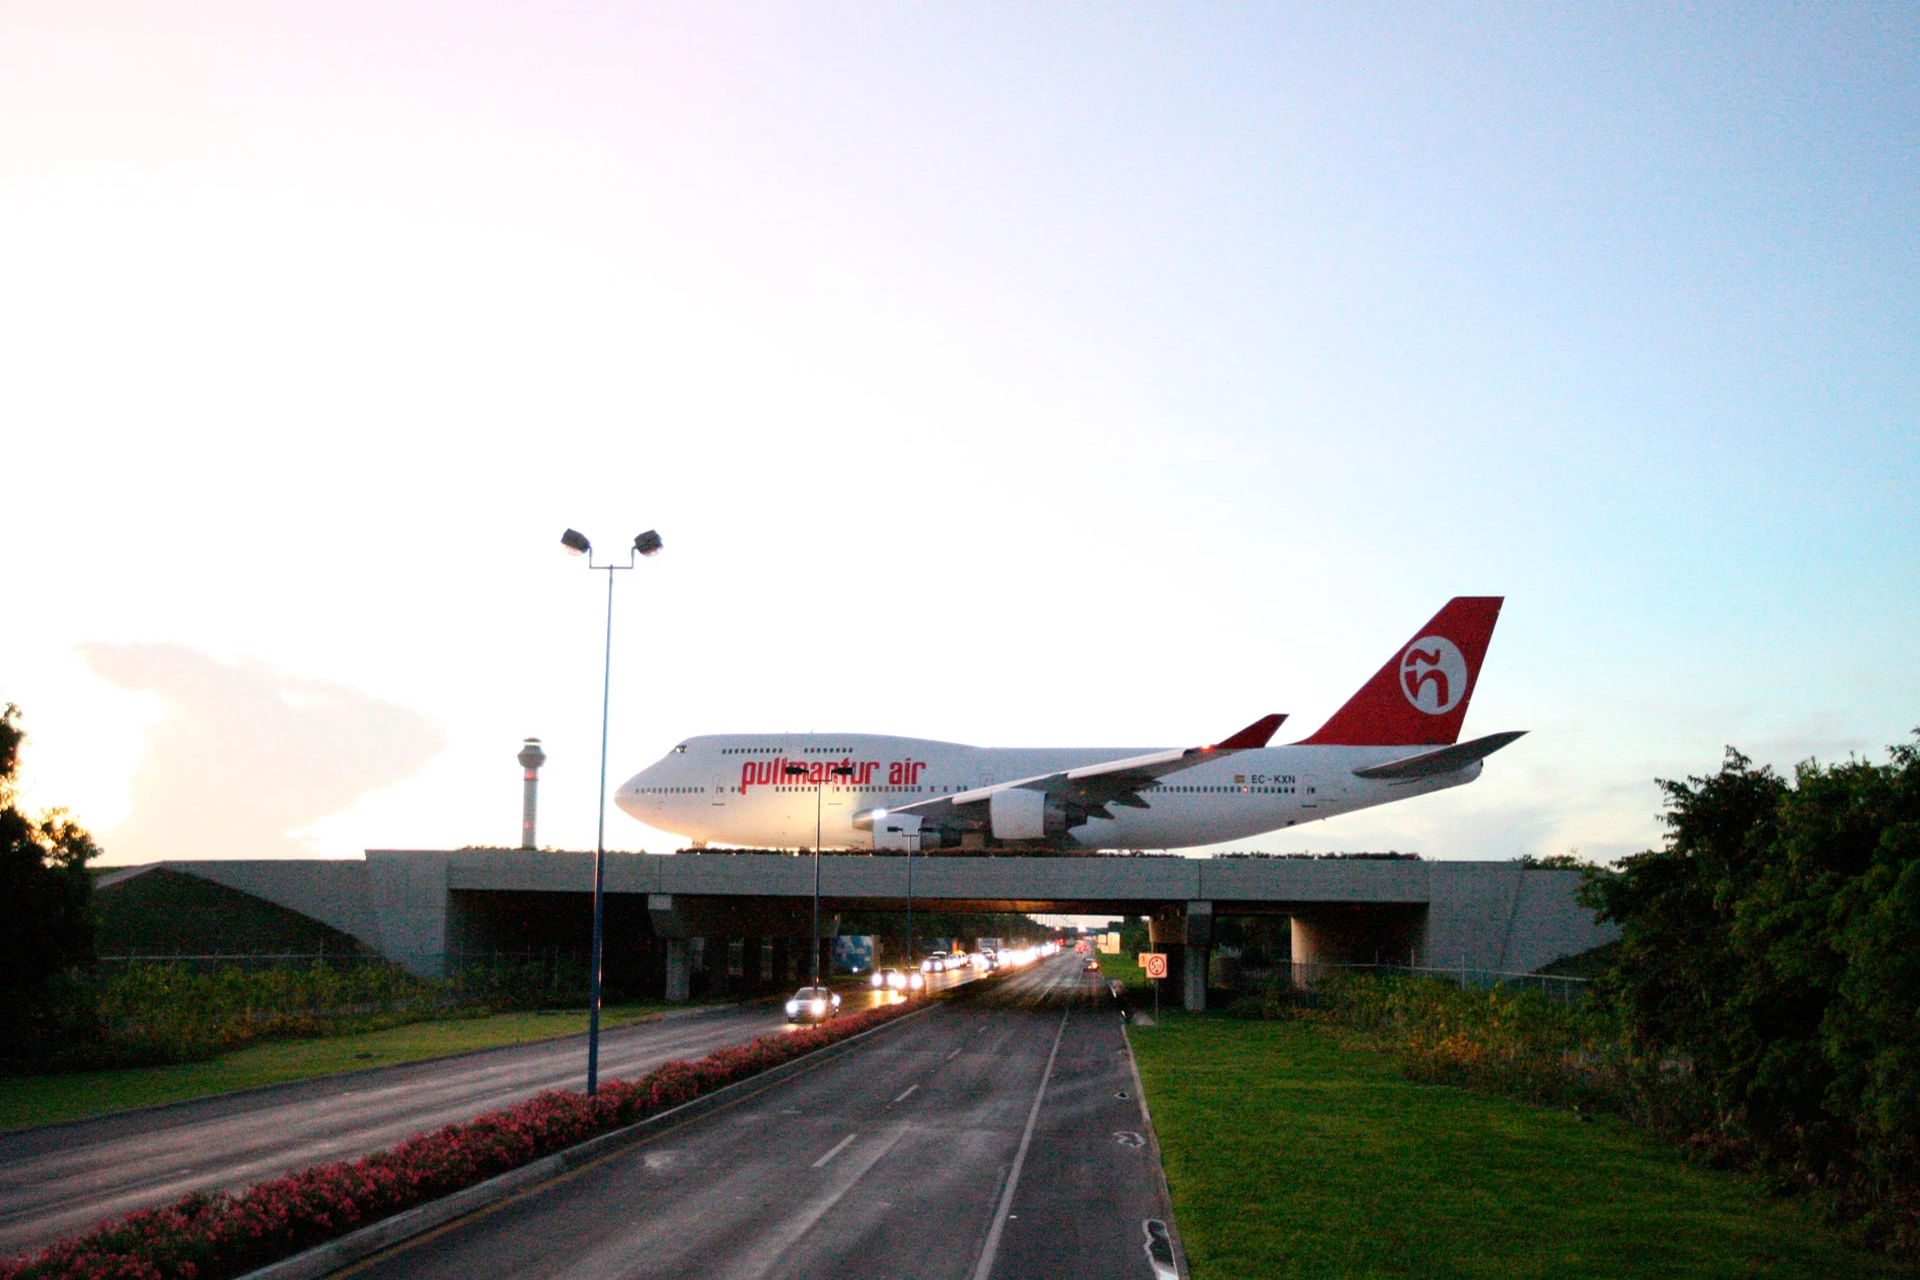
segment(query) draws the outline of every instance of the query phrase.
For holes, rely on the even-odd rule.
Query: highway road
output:
[[[20,1255],[138,1208],[165,1203],[193,1190],[237,1190],[289,1171],[385,1148],[415,1133],[463,1120],[549,1089],[584,1088],[585,1040],[580,1036],[348,1074],[0,1135],[0,1257]],[[692,1010],[604,1032],[600,1073],[607,1079],[635,1076],[670,1059],[692,1059],[779,1029],[786,1024],[777,1002]],[[969,974],[941,975],[937,986],[964,982]],[[847,999],[856,1010],[875,997],[863,992]]]
[[[887,1029],[845,1052],[566,1176],[342,1272],[368,1280],[699,1278],[859,1277],[863,1280],[992,1280],[996,1277],[1173,1278],[1169,1249],[1157,1268],[1147,1246],[1169,1217],[1119,1022],[1073,955],[1064,955]]]

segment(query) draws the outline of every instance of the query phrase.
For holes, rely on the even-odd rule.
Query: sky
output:
[[[558,547],[569,525],[611,549],[657,527],[667,550],[615,581],[609,782],[700,732],[873,731],[991,745],[1178,746],[1215,740],[1271,710],[1308,734],[1453,594],[1507,597],[1465,732],[1529,729],[1470,786],[1241,843],[1267,851],[1403,849],[1436,858],[1619,857],[1659,841],[1657,778],[1712,772],[1728,744],[1774,766],[1881,753],[1920,726],[1911,659],[1920,601],[1920,11],[1906,4],[1082,6],[0,2],[0,509],[6,523],[0,698],[22,708],[25,805],[69,807],[117,862],[517,843],[521,738],[544,739],[541,842],[591,848],[595,830],[606,582]],[[665,852],[679,842],[608,809],[608,845]]]

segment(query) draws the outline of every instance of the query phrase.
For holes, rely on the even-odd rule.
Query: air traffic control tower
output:
[[[524,850],[537,849],[536,826],[538,771],[546,759],[538,738],[526,738],[517,758],[523,770],[523,813],[520,848]]]

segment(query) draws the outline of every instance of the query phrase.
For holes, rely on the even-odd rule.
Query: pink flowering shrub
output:
[[[869,1029],[910,1010],[902,1003],[714,1051],[697,1062],[671,1061],[635,1079],[606,1082],[596,1096],[552,1090],[507,1108],[413,1137],[387,1150],[286,1175],[235,1194],[192,1193],[169,1205],[137,1211],[78,1237],[61,1240],[35,1256],[0,1262],[0,1280],[226,1280],[286,1257],[363,1226],[450,1194]]]

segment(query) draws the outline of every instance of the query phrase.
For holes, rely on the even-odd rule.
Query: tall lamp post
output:
[[[907,887],[907,926],[908,998],[911,999],[912,984],[919,971],[914,948],[913,909],[914,905],[912,871],[912,857],[920,841],[920,833],[917,824],[912,831],[906,833],[911,842],[907,851],[906,869]]]
[[[626,565],[611,562],[603,564],[593,562],[591,541],[570,527],[563,534],[561,542],[568,554],[587,557],[590,569],[608,571],[606,640],[603,667],[603,705],[596,856],[594,868],[590,976],[590,1013],[586,1093],[597,1094],[603,955],[604,879],[605,859],[604,834],[610,686],[611,638],[614,572],[634,569],[638,557],[650,557],[662,550],[663,542],[657,531],[649,530],[635,537]]]
[[[810,947],[812,954],[812,985],[818,987],[820,983],[820,924],[819,917],[821,828],[822,824],[821,797],[827,777],[844,778],[853,776],[854,771],[850,766],[838,765],[825,770],[815,782],[816,796],[816,834],[813,859],[812,928]],[[790,777],[804,777],[811,771],[804,765],[789,762],[782,771]]]
[[[914,947],[914,901],[912,871],[912,856],[919,848],[921,837],[920,821],[916,816],[899,828],[888,828],[889,832],[896,831],[911,841],[906,850],[906,887],[907,909],[906,932],[907,987],[909,1000],[919,973]],[[877,845],[882,823],[888,814],[884,808],[873,811],[872,817]]]

